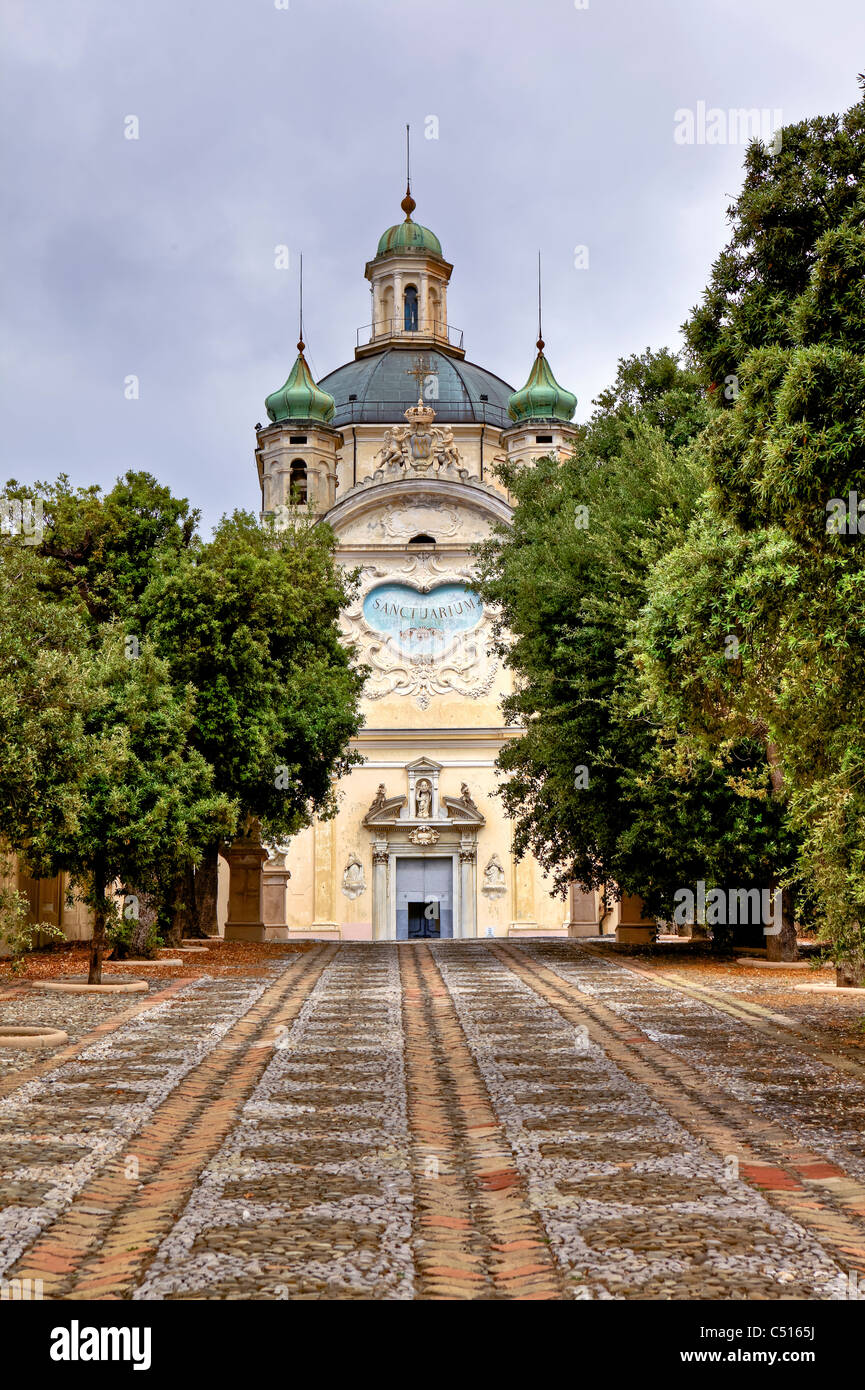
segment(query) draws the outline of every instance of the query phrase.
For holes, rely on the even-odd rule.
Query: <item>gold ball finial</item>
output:
[[[411,221],[411,215],[416,207],[416,203],[411,194],[410,185],[407,185],[406,194],[400,205],[402,209],[406,214],[406,222]]]

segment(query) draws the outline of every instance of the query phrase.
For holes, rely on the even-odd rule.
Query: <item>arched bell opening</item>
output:
[[[289,489],[290,501],[295,504],[306,504],[308,497],[308,487],[307,466],[304,460],[296,459],[290,463],[289,480]]]

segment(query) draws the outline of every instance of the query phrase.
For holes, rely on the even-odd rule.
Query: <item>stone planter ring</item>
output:
[[[66,1044],[69,1040],[66,1031],[46,1026],[0,1025],[0,1047],[25,1048],[55,1047]]]

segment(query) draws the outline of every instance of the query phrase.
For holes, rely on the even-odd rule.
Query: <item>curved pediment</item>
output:
[[[342,543],[393,543],[404,545],[417,535],[428,535],[438,542],[473,542],[486,536],[495,522],[510,523],[514,511],[498,490],[476,479],[424,478],[409,476],[377,482],[374,475],[346,493],[327,514],[325,519]]]

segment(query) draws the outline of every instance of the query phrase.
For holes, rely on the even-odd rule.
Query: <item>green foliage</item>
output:
[[[255,817],[272,837],[285,838],[311,822],[312,814],[329,815],[335,810],[334,780],[358,760],[346,747],[361,725],[357,702],[364,679],[339,635],[338,614],[349,598],[349,587],[333,560],[335,542],[330,530],[299,517],[283,531],[261,527],[249,513],[236,513],[222,522],[210,543],[193,549],[177,566],[156,576],[142,601],[141,624],[169,662],[176,683],[188,683],[198,692],[191,739],[213,769],[217,784],[236,802],[241,819]]]
[[[767,797],[768,771],[761,747],[743,734],[720,757],[698,752],[684,774],[671,757],[671,742],[645,705],[632,655],[633,635],[653,566],[684,537],[706,486],[693,441],[709,416],[698,381],[666,352],[627,360],[568,463],[540,460],[532,469],[504,466],[501,476],[517,503],[512,530],[500,532],[479,550],[481,591],[498,608],[499,649],[516,676],[516,691],[506,702],[506,717],[526,730],[501,753],[498,764],[507,775],[502,798],[515,823],[516,852],[532,851],[562,889],[574,878],[588,888],[615,882],[621,891],[642,895],[650,909],[670,916],[675,888],[697,882],[760,879],[778,848],[783,819]],[[733,769],[754,795],[743,796],[728,782]],[[588,786],[583,785],[579,767],[588,769]]]
[[[727,212],[734,230],[730,241],[713,266],[711,279],[701,303],[685,326],[686,341],[719,406],[724,404],[723,384],[728,376],[737,374],[751,351],[770,346],[792,348],[803,310],[796,302],[824,291],[824,299],[838,299],[828,267],[843,260],[843,252],[831,246],[831,237],[847,225],[860,225],[865,168],[865,100],[861,100],[841,118],[834,115],[784,126],[780,149],[776,154],[755,140],[746,150],[744,188]],[[861,321],[862,305],[852,306],[856,290],[848,280],[841,296],[840,310],[845,303],[853,307],[852,317]],[[815,266],[822,257],[826,264],[813,279]]]
[[[37,551],[43,561],[40,582],[45,592],[73,604],[94,631],[99,623],[129,616],[158,568],[170,569],[194,542],[198,516],[185,499],[178,499],[146,472],[127,472],[104,497],[99,486],[73,488],[67,476],[61,474],[55,483],[40,482],[28,487],[9,481],[4,492],[7,497],[43,498],[43,540]]]
[[[225,518],[207,545],[195,533],[196,514],[147,474],[129,473],[104,496],[97,487],[73,489],[65,477],[27,489],[10,482],[6,495],[44,498],[43,537],[31,547],[10,538],[0,548],[0,827],[35,875],[67,871],[97,915],[97,938],[126,929],[114,923],[111,882],[154,897],[162,917],[177,903],[180,880],[252,818],[280,839],[334,810],[334,779],[358,759],[346,750],[360,726],[358,699],[363,677],[340,640],[337,618],[350,592],[334,561],[334,537],[300,517],[282,533],[261,526],[247,513]]]
[[[865,724],[862,700],[865,629],[865,536],[834,534],[826,524],[829,499],[865,492],[865,203],[865,100],[842,116],[786,126],[777,156],[755,143],[748,151],[744,189],[731,209],[732,241],[716,263],[703,301],[685,328],[687,340],[714,404],[713,418],[696,445],[709,479],[709,500],[680,544],[654,567],[636,637],[646,706],[664,722],[681,762],[701,751],[724,750],[742,734],[764,741],[773,763],[773,795],[787,803],[792,834],[798,838],[798,865],[781,873],[799,879],[802,892],[838,958],[854,958],[865,950],[865,799]],[[740,641],[735,661],[723,649],[730,633]]]

